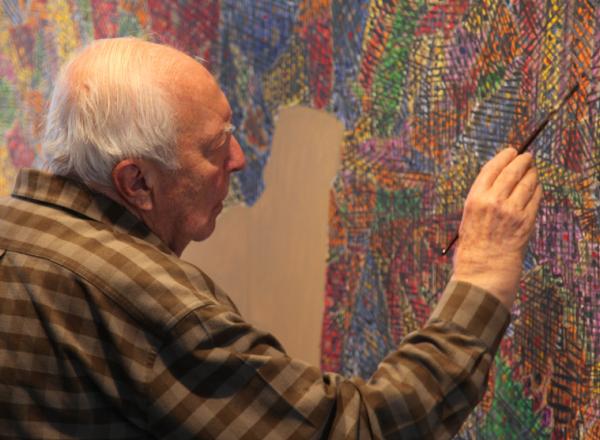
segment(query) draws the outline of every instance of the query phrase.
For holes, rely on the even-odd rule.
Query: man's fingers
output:
[[[510,147],[501,151],[493,158],[484,165],[472,186],[472,191],[484,191],[492,187],[495,181],[502,171],[518,154],[516,149]]]
[[[533,167],[529,167],[522,179],[517,183],[509,197],[510,201],[520,208],[524,208],[531,199],[537,189],[538,183],[537,170]]]
[[[531,198],[525,208],[527,212],[528,216],[530,216],[532,222],[534,222],[543,196],[543,191],[542,186],[538,183],[532,197]]]
[[[503,169],[494,182],[491,189],[494,194],[501,200],[507,199],[522,179],[531,166],[533,159],[531,153],[525,153],[518,156]]]

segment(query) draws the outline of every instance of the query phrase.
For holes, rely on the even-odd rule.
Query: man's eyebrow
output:
[[[231,134],[236,128],[237,127],[229,122],[226,122],[221,130],[220,130],[213,135],[207,136],[207,141],[210,142],[216,141],[220,139],[223,135],[224,134]]]
[[[205,144],[210,145],[214,145],[214,144],[223,142],[225,140],[224,137],[229,135],[237,128],[233,124],[229,123],[225,123],[223,129],[219,131],[215,134],[207,138]]]

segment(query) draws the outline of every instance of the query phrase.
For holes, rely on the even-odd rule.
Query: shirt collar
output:
[[[93,191],[81,182],[68,178],[33,169],[22,169],[18,172],[12,196],[50,205],[71,211],[79,215],[108,225],[119,232],[123,232],[144,240],[160,248],[163,252],[172,253],[162,240],[149,229],[146,224],[131,213],[128,209],[105,196]]]

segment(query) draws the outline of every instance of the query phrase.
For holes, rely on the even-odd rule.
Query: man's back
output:
[[[0,208],[0,394],[0,438],[129,438],[146,435],[146,403],[139,400],[152,365],[151,356],[160,345],[168,327],[191,310],[218,299],[206,287],[212,283],[192,267],[183,264],[146,228],[125,210],[102,196],[95,197],[72,181],[34,171],[21,171],[13,198],[3,199]]]

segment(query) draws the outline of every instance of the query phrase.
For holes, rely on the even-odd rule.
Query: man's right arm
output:
[[[331,373],[324,374],[317,368],[287,356],[273,337],[254,328],[225,306],[207,305],[189,315],[174,328],[171,340],[166,342],[155,358],[151,378],[146,388],[151,404],[149,414],[150,432],[158,438],[262,439],[355,438],[367,439],[378,438],[450,439],[459,429],[464,420],[483,394],[487,374],[502,333],[509,320],[509,312],[495,297],[470,284],[450,282],[426,327],[407,336],[400,346],[383,361],[371,379],[347,378]]]
[[[452,438],[483,394],[489,368],[509,319],[509,311],[516,293],[525,248],[534,223],[541,192],[528,155],[517,156],[515,149],[508,149],[501,152],[482,169],[467,198],[455,260],[454,275],[425,327],[407,336],[398,349],[386,358],[368,382],[357,378],[347,379],[332,373],[322,374],[319,369],[288,357],[274,338],[253,328],[229,308],[216,304],[197,309],[174,327],[172,336],[157,354],[147,389],[151,403],[150,432],[161,438],[343,438]]]

